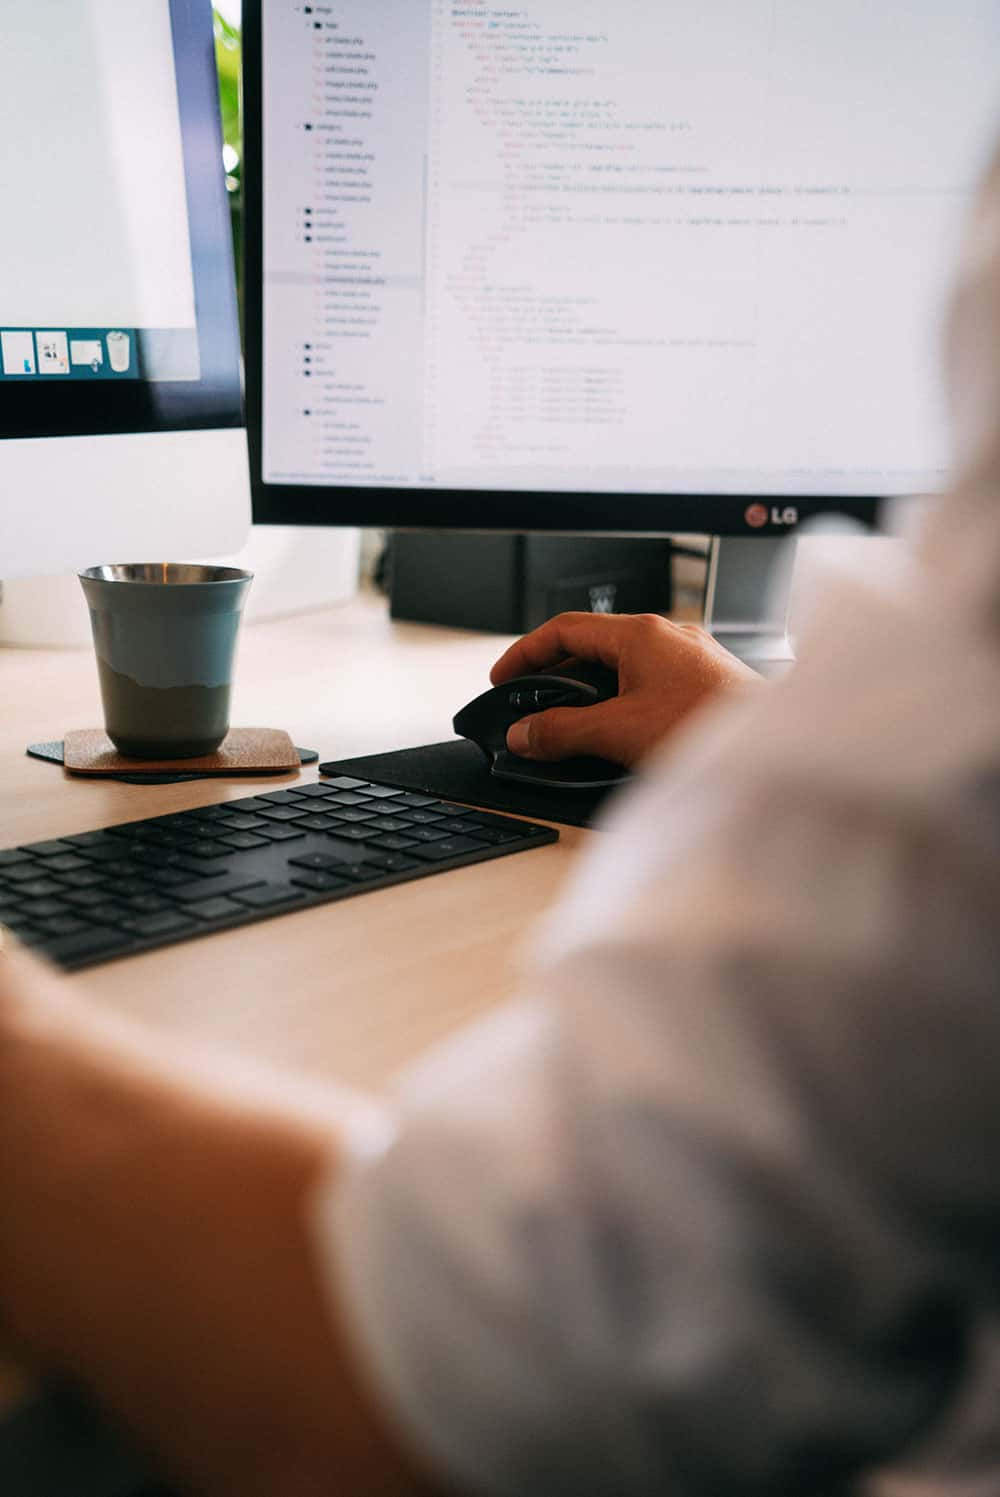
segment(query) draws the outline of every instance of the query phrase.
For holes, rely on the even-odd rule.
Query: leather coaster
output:
[[[128,758],[118,753],[103,729],[81,730],[66,733],[64,740],[64,765],[67,771],[85,776],[118,775],[124,772],[184,772],[201,776],[267,773],[298,770],[300,763],[299,754],[287,733],[281,730],[258,728],[232,728],[219,749],[213,754],[196,758],[152,760]]]
[[[117,782],[144,786],[173,784],[213,777],[211,770],[206,774],[197,771],[186,773],[174,771],[158,772],[142,772],[131,769],[127,772],[102,777]],[[56,740],[28,745],[26,749],[27,755],[38,760],[63,765],[63,740]],[[320,755],[314,750],[297,747],[300,763],[304,765],[316,763]],[[286,770],[278,770],[275,775],[286,775]],[[250,774],[259,775],[264,771],[254,770]]]

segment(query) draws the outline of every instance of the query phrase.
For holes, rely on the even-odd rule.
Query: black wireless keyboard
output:
[[[550,828],[481,811],[383,784],[340,776],[301,786],[0,851],[0,921],[24,943],[69,970],[477,862],[557,841],[558,833]]]

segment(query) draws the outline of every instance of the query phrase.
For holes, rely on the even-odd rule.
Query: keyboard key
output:
[[[350,880],[332,873],[324,872],[297,872],[290,881],[295,886],[300,886],[314,892],[331,892],[348,887]]]
[[[45,951],[45,932],[39,927],[18,931],[17,938],[18,942],[28,949]]]
[[[234,874],[228,874],[191,882],[182,886],[178,886],[171,890],[172,898],[185,904],[195,902],[219,895],[230,895],[262,882],[259,877]]]
[[[397,834],[389,834],[372,838],[371,845],[376,848],[394,852],[412,849],[420,845],[416,840]]]
[[[344,807],[363,806],[372,798],[367,794],[360,794],[354,791],[343,791],[329,797],[330,806]]]
[[[244,831],[228,833],[220,837],[219,841],[227,847],[239,850],[247,850],[268,845],[265,837]]]
[[[97,830],[71,836],[62,840],[72,847],[78,849],[102,845],[105,841],[108,834],[103,830]]]
[[[30,860],[6,865],[0,868],[0,887],[7,885],[23,885],[28,882],[35,880],[43,873],[43,864]]]
[[[225,803],[224,810],[229,813],[234,812],[250,814],[258,814],[263,810],[270,808],[271,802],[257,797],[250,797],[231,800]]]
[[[458,835],[464,835],[468,830],[468,823],[460,818],[446,817],[448,818],[439,818],[436,823],[439,829]]]
[[[34,856],[46,859],[67,854],[72,850],[61,839],[30,844],[30,851]]]
[[[129,927],[139,937],[149,937],[179,933],[184,930],[189,930],[195,927],[195,921],[183,911],[168,910],[160,913],[136,918]]]
[[[339,825],[338,821],[334,816],[323,814],[312,814],[299,819],[295,824],[304,830],[318,832],[334,829]]]
[[[10,867],[32,862],[31,856],[28,852],[18,849],[0,850],[0,874],[5,873]]]
[[[40,926],[30,921],[26,915],[13,915],[4,922],[8,929],[24,944],[28,944],[34,939],[39,939],[42,933]]]
[[[153,886],[169,889],[188,882],[189,874],[183,870],[173,867],[150,869],[147,876]]]
[[[384,785],[370,784],[365,791],[367,797],[379,799],[394,799],[405,792],[397,788]]]
[[[369,822],[369,828],[379,832],[408,832],[409,821],[400,818],[387,815],[385,816],[377,816]]]
[[[445,801],[438,802],[440,809],[450,817],[457,818],[473,817],[479,814],[474,808],[461,805]]]
[[[106,894],[100,889],[90,889],[68,890],[64,897],[67,904],[75,908],[90,909],[106,902]]]
[[[76,916],[65,915],[46,919],[42,922],[42,929],[45,936],[67,936],[76,934],[91,928],[89,922]]]
[[[495,833],[507,833],[514,837],[519,838],[529,835],[533,835],[537,829],[529,824],[512,819],[486,813],[474,812],[469,819],[470,822],[488,829]],[[471,835],[478,835],[478,832],[469,831]]]
[[[290,840],[303,837],[305,833],[304,828],[294,825],[274,825],[262,830],[259,835],[271,842]]]
[[[376,813],[371,811],[355,807],[340,808],[335,805],[328,814],[339,822],[351,824],[361,824],[365,822],[369,822]]]
[[[395,806],[405,806],[416,809],[441,806],[441,802],[432,797],[411,792],[403,792],[394,801]]]
[[[411,855],[423,861],[441,861],[464,854],[487,849],[487,843],[468,837],[451,837],[431,843],[415,846]]]
[[[168,828],[151,827],[142,839],[133,839],[133,842],[147,852],[151,849],[157,849],[182,848],[189,844],[192,835],[181,831],[175,831]],[[202,834],[206,835],[210,829],[206,823],[201,829]]]
[[[183,856],[194,858],[200,861],[216,859],[227,856],[228,848],[234,845],[242,845],[234,842],[232,838],[248,834],[235,834],[209,838],[199,838],[192,841],[183,848]]]
[[[460,835],[472,835],[492,845],[498,846],[507,843],[511,843],[523,840],[521,835],[504,829],[494,828],[476,823],[464,822]]]
[[[481,837],[495,845],[522,840],[533,833],[533,829],[518,823],[500,822],[496,825],[486,821],[480,822],[470,820],[465,823],[465,834]]]
[[[85,859],[77,854],[67,852],[62,855],[49,858],[45,864],[46,873],[67,873],[83,871],[89,867]]]
[[[60,882],[68,888],[75,889],[91,889],[102,884],[104,875],[101,869],[87,865],[82,871],[60,876]]]
[[[121,861],[123,854],[126,850],[122,845],[120,839],[110,838],[97,844],[89,844],[81,850],[81,854],[90,864],[103,864]]]
[[[36,940],[42,943],[45,954],[54,962],[67,964],[88,959],[94,959],[112,952],[126,949],[129,943],[120,930],[91,925],[87,930],[71,935],[53,938],[45,938],[43,933],[36,931]]]
[[[145,877],[141,879],[129,878],[107,878],[103,885],[106,899],[112,899],[120,901],[123,905],[133,897],[145,895],[157,895],[160,891],[157,885]]]
[[[347,776],[333,775],[322,782],[329,788],[351,791],[367,786],[369,782]],[[319,768],[321,774],[325,773],[327,767],[321,764]]]
[[[215,835],[221,836],[223,832],[219,829],[225,828],[230,831],[243,832],[259,831],[267,828],[268,822],[263,817],[237,814],[228,814],[216,818]]]
[[[126,900],[128,909],[137,913],[147,914],[156,913],[171,907],[170,902],[159,894],[134,894]]]
[[[330,794],[331,786],[329,782],[308,784],[301,787],[298,793],[303,797],[314,798],[325,798]],[[342,787],[348,789],[353,788],[352,785]]]
[[[179,852],[172,851],[158,858],[158,864],[164,869],[178,871],[190,878],[210,878],[228,870],[220,867],[220,859],[196,859],[188,857]],[[230,849],[227,856],[233,856]]]
[[[207,900],[191,903],[185,906],[185,912],[199,920],[206,922],[212,922],[238,915],[243,916],[246,912],[246,908],[234,899],[226,897],[215,897]]]
[[[328,853],[311,853],[288,858],[289,867],[313,871],[328,871],[337,868],[343,864],[344,859]]]
[[[443,819],[438,813],[425,810],[410,808],[405,812],[407,822],[413,825],[430,825],[439,824]]]
[[[162,829],[154,822],[138,822],[118,825],[107,829],[107,836],[126,841],[142,841],[156,836]]]
[[[241,902],[255,908],[264,908],[299,901],[305,896],[289,885],[281,884],[263,884],[243,891],[234,896]]]
[[[381,875],[381,870],[366,865],[362,865],[360,861],[350,862],[345,860],[338,863],[335,871],[329,870],[329,876],[338,880],[341,887],[345,888],[352,884],[365,881],[370,882]],[[291,870],[293,874],[292,881],[297,883],[300,878],[305,878],[310,875]]]
[[[409,829],[405,835],[420,842],[429,843],[448,837],[448,833],[438,827],[428,826],[416,826]]]
[[[60,915],[67,912],[67,905],[63,899],[48,897],[41,897],[28,900],[23,907],[25,917],[34,920],[39,920]]]
[[[40,899],[46,896],[61,894],[64,888],[55,879],[35,878],[20,882],[17,888],[18,896],[28,900]],[[15,870],[8,870],[7,876],[10,877]]]
[[[126,909],[123,901],[106,899],[104,903],[93,907],[89,912],[91,918],[103,925],[112,926],[120,926],[126,929],[131,929],[137,917],[131,912]]]
[[[266,818],[270,821],[279,823],[285,821],[294,820],[300,817],[303,813],[301,808],[303,803],[299,801],[297,810],[290,805],[282,805],[270,807],[261,811],[261,816]]]
[[[342,823],[325,835],[339,840],[360,842],[367,840],[373,836],[365,825],[353,825]]]
[[[395,853],[379,850],[372,846],[365,847],[364,857],[367,864],[386,873],[397,872],[418,867],[418,863],[403,853]]]
[[[135,860],[118,860],[102,863],[101,870],[104,878],[126,884],[146,878],[147,870],[144,864]]]
[[[261,801],[275,805],[282,805],[299,801],[301,797],[301,792],[297,790],[283,790],[267,793],[257,798]]]

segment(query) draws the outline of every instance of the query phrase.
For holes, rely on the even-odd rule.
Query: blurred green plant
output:
[[[215,46],[219,83],[223,141],[223,160],[231,212],[241,330],[243,325],[242,195],[243,145],[243,126],[241,68],[241,30],[213,7]]]

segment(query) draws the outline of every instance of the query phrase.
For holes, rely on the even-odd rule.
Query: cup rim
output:
[[[110,563],[92,566],[77,572],[80,582],[93,582],[129,587],[178,588],[251,581],[254,575],[251,571],[231,566],[178,562]],[[169,577],[152,575],[148,576],[120,575],[115,574],[137,572],[162,573],[168,570],[175,575]]]

